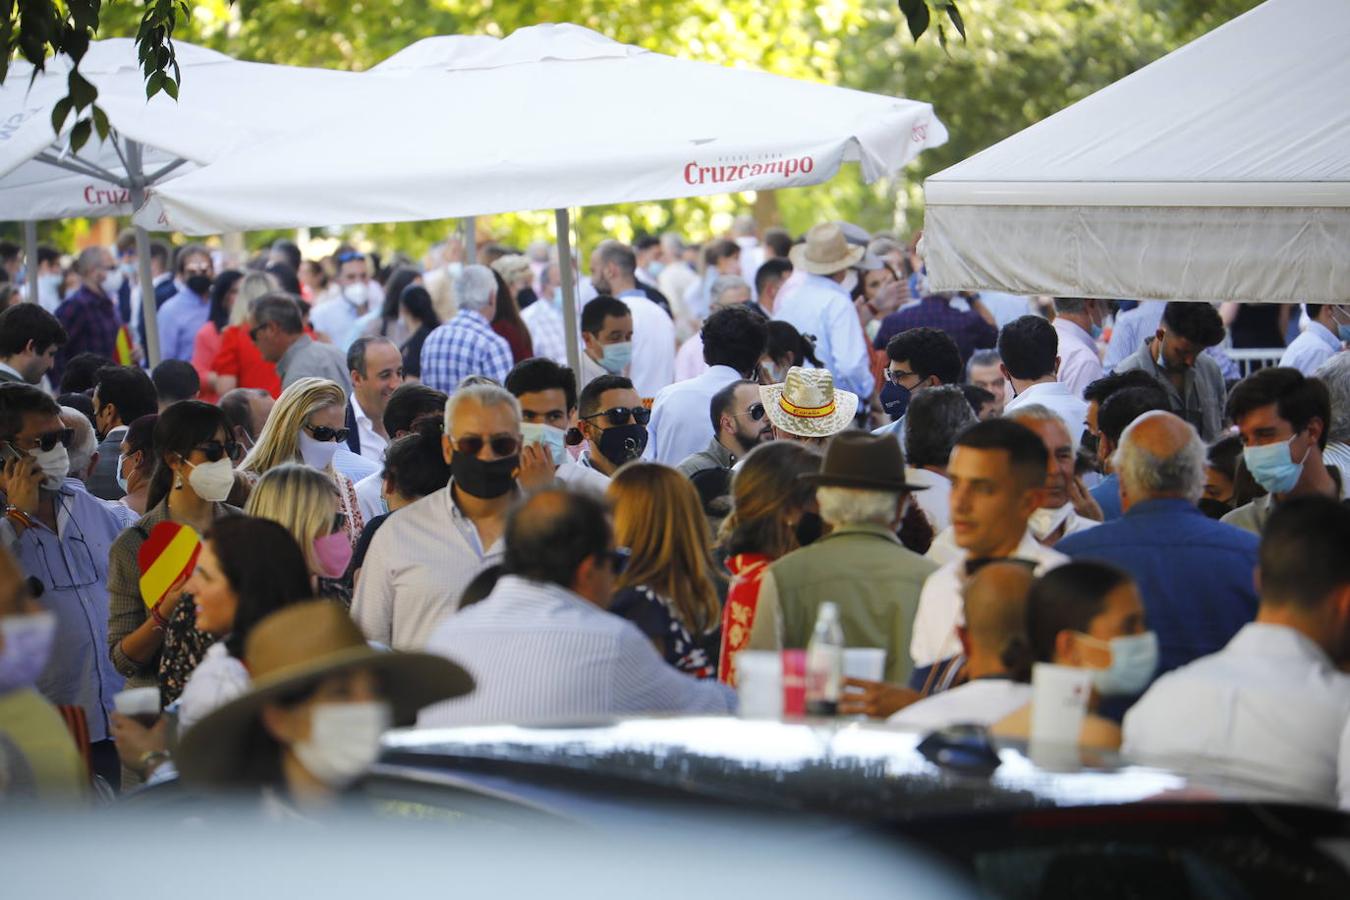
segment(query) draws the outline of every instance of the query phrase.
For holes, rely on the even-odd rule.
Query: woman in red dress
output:
[[[248,330],[248,309],[253,300],[265,294],[280,290],[278,283],[273,276],[264,272],[249,272],[238,282],[237,294],[231,309],[229,324],[221,333],[219,345],[210,368],[214,389],[219,397],[237,387],[266,389],[274,399],[281,394],[281,382],[274,364],[265,360],[252,340]]]
[[[720,528],[721,545],[732,578],[724,609],[718,671],[721,682],[736,686],[735,654],[747,646],[754,620],[761,579],[766,568],[778,558],[819,536],[820,524],[813,486],[804,482],[800,476],[820,471],[821,459],[818,453],[802,444],[788,441],[774,441],[755,448],[745,457],[732,482],[733,509]]]

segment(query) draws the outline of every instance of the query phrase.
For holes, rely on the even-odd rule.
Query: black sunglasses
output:
[[[507,435],[499,435],[486,439],[478,435],[466,435],[452,441],[454,449],[468,456],[477,457],[485,446],[489,446],[495,456],[500,458],[513,456],[518,452],[520,443],[515,437]]]
[[[630,549],[625,547],[620,547],[613,550],[609,550],[599,555],[601,559],[608,563],[614,575],[622,575],[630,563],[632,554]]]
[[[52,450],[58,442],[63,446],[68,448],[73,438],[73,428],[64,428],[42,434],[35,439],[37,448],[44,452]]]
[[[765,417],[766,413],[765,406],[761,403],[755,403],[747,408],[746,412],[732,415],[735,417],[740,417],[748,415],[755,421],[760,421]]]
[[[631,415],[632,421],[639,425],[645,425],[649,423],[651,412],[646,407],[640,406],[633,407],[617,407],[595,413],[581,418],[587,420],[605,416],[610,426],[616,427],[628,424]]]
[[[346,428],[340,428],[334,429],[327,426],[305,426],[305,430],[316,440],[322,442],[344,442],[347,438],[350,430]]]
[[[216,462],[226,456],[233,462],[237,462],[244,456],[243,446],[231,439],[224,442],[212,440],[197,445],[192,449],[202,451],[209,462]]]

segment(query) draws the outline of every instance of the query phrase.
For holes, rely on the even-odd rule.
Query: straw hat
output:
[[[175,758],[179,773],[187,781],[206,784],[226,784],[237,781],[246,762],[246,744],[264,705],[309,689],[326,677],[361,667],[373,671],[380,679],[396,725],[412,725],[420,708],[471,692],[475,684],[465,669],[445,658],[425,653],[381,652],[370,647],[346,612],[338,605],[326,600],[290,605],[258,623],[246,642],[244,663],[254,678],[249,691],[206,716],[184,734]]]
[[[877,435],[862,431],[846,431],[835,436],[828,444],[820,472],[802,475],[801,479],[817,486],[831,486],[901,492],[923,490],[927,487],[907,483],[904,479],[905,460],[898,441],[890,434]]]
[[[843,430],[852,422],[858,406],[858,396],[850,392],[835,389],[831,373],[823,369],[808,369],[794,366],[790,368],[783,383],[759,386],[760,396],[771,423],[779,429],[795,435],[809,437],[827,437]]]
[[[792,247],[790,251],[790,260],[795,268],[814,274],[829,275],[858,265],[866,253],[866,247],[850,245],[841,227],[835,223],[825,223],[813,227],[806,235],[805,242]]]

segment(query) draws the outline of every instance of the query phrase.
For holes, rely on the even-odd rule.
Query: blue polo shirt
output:
[[[1255,534],[1209,519],[1191,503],[1180,499],[1156,499],[1135,504],[1119,519],[1063,538],[1054,548],[1074,558],[1109,562],[1128,572],[1138,584],[1146,612],[1147,626],[1159,635],[1160,663],[1155,677],[1189,662],[1222,649],[1243,626],[1255,619],[1258,603],[1254,582],[1259,540]]]

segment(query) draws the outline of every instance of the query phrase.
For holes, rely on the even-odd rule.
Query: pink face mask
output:
[[[344,575],[353,555],[353,548],[345,531],[339,531],[316,539],[313,543],[315,557],[320,570],[319,574],[328,578],[339,578]]]

